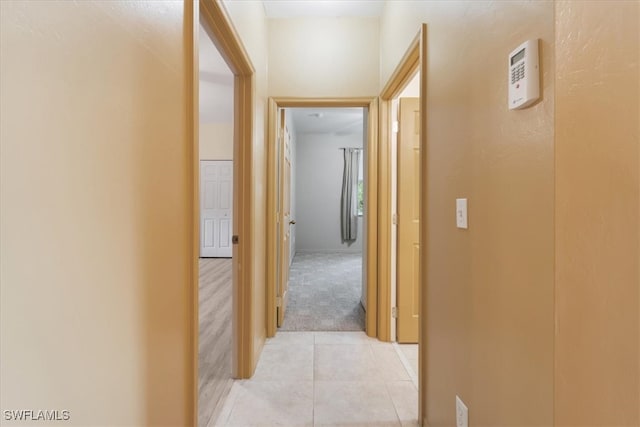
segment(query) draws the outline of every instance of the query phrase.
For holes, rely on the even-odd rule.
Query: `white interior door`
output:
[[[232,161],[211,161],[205,160],[200,162],[200,257],[232,257],[232,198],[233,190],[232,186],[233,170]]]

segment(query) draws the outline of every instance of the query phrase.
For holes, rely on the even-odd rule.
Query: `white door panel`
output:
[[[232,257],[232,197],[233,191],[232,184],[233,170],[232,161],[200,161],[200,201],[201,205],[200,214],[200,257]]]

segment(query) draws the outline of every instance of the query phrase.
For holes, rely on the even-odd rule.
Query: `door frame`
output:
[[[321,108],[363,107],[368,109],[367,140],[366,146],[367,154],[367,187],[365,205],[367,220],[365,257],[367,281],[367,307],[365,319],[365,329],[368,336],[378,337],[378,283],[377,279],[378,269],[378,241],[377,237],[378,227],[378,98],[300,98],[270,97],[268,103],[267,183],[267,254],[266,331],[267,337],[274,337],[277,329],[277,274],[278,246],[276,204],[277,200],[276,190],[277,186],[277,155],[278,109],[283,108],[310,107]]]
[[[378,237],[380,262],[378,266],[378,335],[381,340],[389,341],[391,337],[391,244],[392,217],[391,206],[391,110],[392,100],[400,93],[413,77],[416,71],[420,71],[420,179],[420,186],[424,188],[427,159],[427,25],[422,23],[420,29],[386,83],[379,96],[379,136],[380,163],[379,168],[379,233]],[[425,411],[423,405],[426,388],[426,370],[424,348],[427,342],[426,331],[427,318],[423,315],[426,304],[426,276],[423,272],[427,261],[427,223],[427,199],[425,191],[421,190],[420,211],[420,238],[421,242],[419,300],[420,316],[418,337],[419,365],[418,379],[419,383],[419,424],[424,425]]]
[[[199,218],[200,214],[199,179],[199,26],[200,22],[234,75],[233,196],[233,236],[239,236],[239,242],[233,245],[232,258],[232,375],[236,378],[250,378],[255,364],[253,342],[253,314],[252,299],[255,285],[252,280],[251,261],[255,252],[251,226],[255,219],[252,208],[253,200],[253,177],[252,166],[254,129],[254,78],[255,70],[222,3],[214,0],[198,0],[197,3],[186,2],[185,11],[186,47],[188,74],[186,90],[192,101],[188,106],[188,125],[193,143],[192,148],[191,168],[192,191],[189,195],[192,213],[192,270],[190,315],[191,319],[190,336],[192,356],[190,363],[191,372],[191,402],[193,425],[198,418],[199,286],[199,241],[200,235]]]
[[[378,267],[379,293],[379,335],[381,340],[391,341],[391,322],[392,318],[391,295],[391,251],[393,243],[391,239],[391,233],[393,222],[391,190],[392,185],[391,166],[391,108],[393,99],[398,96],[420,68],[420,50],[421,32],[419,32],[413,40],[380,94],[380,177],[380,210],[379,217],[380,227],[379,238],[380,263]]]

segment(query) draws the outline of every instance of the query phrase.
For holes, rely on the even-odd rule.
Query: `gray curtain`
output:
[[[350,245],[356,241],[357,237],[358,216],[357,215],[359,162],[360,150],[353,148],[344,148],[344,168],[342,188],[341,207],[341,231],[342,243],[346,243]]]

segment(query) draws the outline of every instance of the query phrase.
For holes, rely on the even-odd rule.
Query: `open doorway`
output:
[[[381,126],[380,143],[380,192],[387,195],[380,203],[380,228],[379,239],[382,273],[379,278],[379,288],[381,307],[379,314],[381,322],[380,336],[387,340],[392,341],[404,361],[418,396],[416,407],[419,422],[425,418],[422,404],[425,385],[424,369],[422,356],[426,343],[420,323],[424,323],[424,296],[421,289],[424,285],[425,270],[423,245],[426,228],[426,207],[424,194],[421,190],[426,156],[426,41],[426,24],[423,25],[387,82],[380,95],[380,122]]]
[[[199,227],[198,338],[198,425],[206,427],[221,409],[221,404],[232,386],[233,331],[232,327],[233,263],[232,255],[233,207],[234,98],[234,75],[207,33],[205,22],[201,22],[199,28],[198,62],[199,66],[198,74],[199,182]]]
[[[284,244],[288,246],[283,253],[285,263],[278,263],[279,268],[289,270],[280,272],[282,283],[289,282],[282,294],[283,301],[278,308],[278,328],[282,331],[365,331],[366,290],[363,279],[363,263],[366,181],[365,169],[367,150],[366,110],[361,107],[339,108],[309,108],[282,108],[280,128],[284,152],[280,157],[279,178],[285,182],[282,188]]]
[[[290,330],[303,330],[311,326],[315,330],[362,330],[363,320],[365,333],[374,338],[377,333],[377,250],[375,235],[377,224],[377,194],[375,185],[367,186],[369,182],[377,183],[377,155],[369,155],[377,151],[377,99],[279,99],[271,98],[269,105],[268,199],[267,306],[267,337],[273,337],[280,326]],[[316,299],[311,292],[295,301],[302,309],[299,317],[292,316],[291,327],[285,320],[290,296],[289,289],[292,254],[298,254],[301,261],[305,252],[319,255],[337,254],[363,254],[349,265],[355,272],[348,277],[352,284],[350,293],[351,306],[336,319],[336,305],[331,303],[332,293],[324,302],[325,315],[314,319],[324,318],[324,325],[312,324],[315,315],[304,303]],[[307,169],[316,170],[315,176],[325,175],[328,170],[332,170],[328,178],[317,179],[307,176],[301,180],[309,183],[306,191],[284,184],[291,181],[291,176],[302,178],[300,149]],[[313,149],[324,145],[316,143],[320,139],[333,140],[325,146],[332,148],[323,155],[330,160],[331,168],[321,166]],[[349,154],[352,185],[345,193],[345,203],[342,203],[345,156]],[[304,267],[293,266],[294,281],[304,275]],[[323,195],[332,199],[318,208],[317,202]],[[319,127],[332,120],[335,126],[321,131]],[[332,190],[317,192],[328,181]],[[317,276],[317,269],[313,276],[306,274],[306,279],[325,280]],[[341,206],[351,215],[341,219]],[[297,217],[292,217],[291,206],[292,189],[294,199],[293,208]],[[356,143],[349,146],[344,142],[356,139]],[[299,220],[300,211],[304,217],[302,227]],[[326,204],[330,204],[329,211],[322,210]],[[362,216],[357,215],[360,204]],[[358,200],[359,185],[362,196]],[[320,218],[317,211],[325,212]],[[335,276],[344,274],[333,272]]]
[[[420,71],[416,70],[412,78],[406,85],[391,101],[391,208],[393,217],[391,235],[391,305],[393,314],[391,318],[391,341],[397,342],[408,363],[410,374],[416,386],[418,381],[418,353],[420,306],[420,238],[420,146]]]

